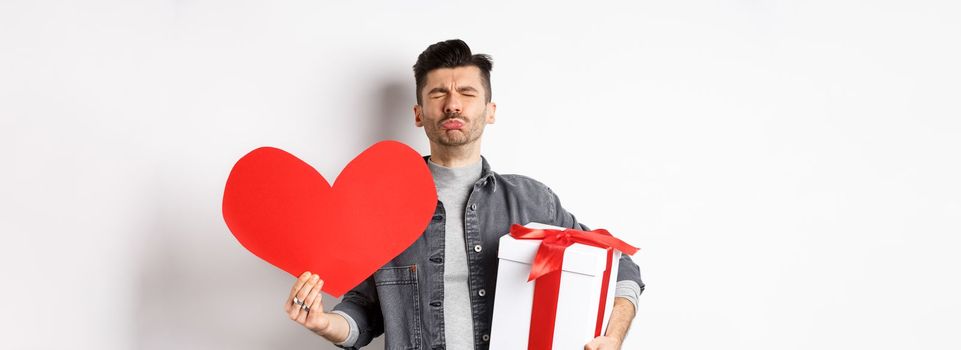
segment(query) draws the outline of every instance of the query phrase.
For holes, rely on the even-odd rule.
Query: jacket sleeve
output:
[[[591,229],[587,226],[578,222],[575,216],[564,209],[561,205],[559,198],[553,191],[548,188],[551,203],[548,204],[552,210],[554,221],[553,225],[587,231]],[[640,271],[638,265],[626,254],[622,254],[620,258],[618,268],[617,281],[632,281],[636,283],[642,293],[645,288],[645,286],[641,279]]]
[[[384,333],[384,322],[380,307],[379,300],[373,276],[370,276],[360,284],[349,291],[343,296],[342,301],[333,308],[332,311],[340,311],[350,316],[357,325],[358,337],[354,344],[347,346],[337,346],[346,349],[358,349],[369,344],[374,338]]]

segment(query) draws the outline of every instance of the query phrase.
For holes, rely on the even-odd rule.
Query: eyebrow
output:
[[[449,89],[445,87],[435,87],[428,92],[428,94],[441,93],[445,93],[449,92]],[[475,93],[479,92],[477,89],[471,86],[465,86],[463,87],[459,87],[456,89],[460,92],[475,92]]]

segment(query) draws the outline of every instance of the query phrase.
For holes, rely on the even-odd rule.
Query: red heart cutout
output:
[[[411,245],[424,231],[435,210],[437,197],[432,177],[422,157],[410,147],[395,141],[382,141],[370,147],[350,162],[336,179],[333,187],[311,166],[283,150],[267,147],[255,149],[240,159],[232,169],[225,187],[222,210],[226,224],[240,243],[255,255],[295,276],[307,271],[315,273],[325,280],[323,290],[337,298],[361,282],[379,268]]]

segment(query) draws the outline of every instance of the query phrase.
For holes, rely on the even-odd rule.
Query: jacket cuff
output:
[[[617,281],[615,289],[615,297],[621,297],[626,299],[632,303],[636,314],[638,307],[638,303],[639,297],[641,293],[641,289],[639,285],[634,281],[630,280],[625,280],[621,281]]]
[[[358,327],[355,320],[350,315],[345,312],[338,310],[334,310],[330,312],[343,316],[347,320],[349,328],[349,334],[347,338],[342,342],[333,344],[343,348],[348,348],[353,346],[356,342],[358,338],[359,334]]]
[[[341,348],[348,349],[358,349],[357,345],[366,345],[372,338],[372,331],[366,317],[365,310],[358,305],[348,302],[343,301],[336,306],[329,312],[343,315],[348,321],[350,328],[350,334],[347,340],[340,344],[333,344]]]

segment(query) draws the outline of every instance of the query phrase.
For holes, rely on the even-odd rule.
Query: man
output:
[[[285,306],[290,318],[342,348],[355,349],[367,345],[375,337],[385,334],[387,349],[488,349],[496,280],[498,239],[508,232],[512,223],[526,224],[531,221],[584,230],[588,229],[561,207],[558,197],[546,186],[528,177],[494,173],[480,151],[481,138],[485,125],[494,123],[496,106],[491,100],[490,71],[492,67],[491,57],[481,54],[474,55],[462,40],[449,40],[429,46],[419,57],[414,67],[417,103],[413,108],[416,127],[423,127],[430,143],[430,154],[425,160],[434,178],[439,199],[432,221],[417,241],[344,296],[331,312],[324,312],[319,292],[324,282],[308,271],[295,282]],[[637,265],[625,254],[619,262],[616,295],[606,334],[585,345],[585,349],[619,349],[636,311],[637,299],[644,288]]]

